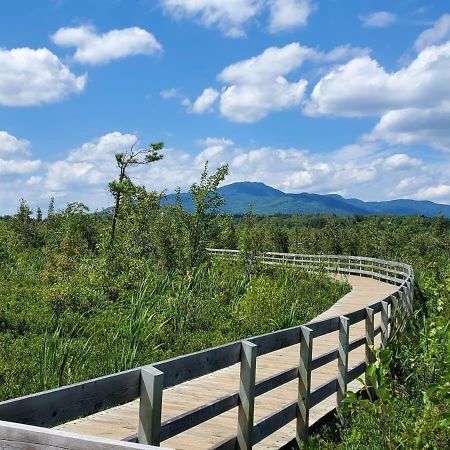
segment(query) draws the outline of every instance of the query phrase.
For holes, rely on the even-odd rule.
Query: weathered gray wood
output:
[[[113,450],[136,449],[161,449],[158,447],[150,446],[127,442],[108,439],[51,429],[3,421],[0,421],[0,448],[7,450],[84,450]]]
[[[391,308],[391,314],[392,318],[391,325],[391,336],[393,336],[393,334],[397,332],[399,324],[399,301],[397,296],[395,295],[391,295],[391,301],[392,299]]]
[[[401,304],[401,309],[403,313],[403,320],[405,320],[406,321],[409,316],[410,312],[409,304],[408,303],[407,288],[405,283],[399,291]]]
[[[364,361],[349,369],[347,377],[348,384],[349,383],[354,380],[359,376],[363,374],[365,370],[365,361]]]
[[[352,325],[359,322],[363,320],[365,320],[365,310],[366,309],[362,308],[361,309],[350,312],[347,315],[346,313],[346,317],[350,320],[349,325]]]
[[[283,408],[271,414],[260,421],[255,425],[254,430],[254,436],[253,445],[257,444],[268,436],[281,428],[289,423],[296,418],[297,408],[297,402],[294,401]]]
[[[399,327],[404,326],[402,325],[406,323],[408,316],[408,309],[406,297],[404,290],[403,288],[398,291],[399,299]]]
[[[165,374],[164,383],[165,388],[171,387],[179,384],[238,363],[240,359],[240,352],[241,344],[239,340],[231,343],[181,356],[153,364],[153,366]]]
[[[255,393],[256,360],[257,354],[257,345],[247,341],[242,341],[240,376],[239,406],[238,411],[238,425],[237,436],[238,448],[248,450],[252,448],[253,442],[254,411]]]
[[[310,397],[310,408],[312,408],[318,404],[331,395],[336,393],[337,389],[337,378],[333,378],[333,379],[321,385],[311,392]]]
[[[410,292],[411,304],[413,311],[414,309],[414,280],[413,276],[411,276],[410,281]]]
[[[345,396],[347,389],[348,362],[349,348],[349,320],[346,316],[341,316],[340,318],[339,339],[338,354],[337,391],[337,406],[339,407],[342,401]]]
[[[339,317],[331,317],[333,318],[323,319],[324,320],[310,322],[304,325],[312,330],[315,338],[331,333],[338,330],[339,324]]]
[[[291,381],[296,379],[298,376],[298,367],[293,367],[295,368],[288,369],[273,376],[268,377],[257,382],[255,386],[255,395],[256,397]]]
[[[162,441],[170,438],[199,424],[211,419],[239,405],[239,393],[237,392],[225,396],[212,402],[189,411],[162,423],[160,435]],[[260,381],[255,384],[255,397],[263,394],[295,379],[298,377],[298,366],[281,372],[273,376],[268,377]]]
[[[412,315],[413,313],[413,302],[411,286],[411,281],[408,280],[406,284],[406,289],[407,301],[408,305],[409,315]]]
[[[133,369],[128,371],[118,373],[59,388],[38,393],[6,401],[0,403],[0,419],[23,424],[50,427],[84,416],[96,413],[105,409],[134,400],[139,396],[140,369]]]
[[[210,450],[236,450],[238,444],[237,443],[237,439],[234,435],[233,437],[224,439],[223,441],[216,445],[211,447]]]
[[[388,304],[386,301],[382,301],[381,320],[381,345],[384,349],[387,346],[388,342]]]
[[[301,326],[300,349],[299,379],[298,390],[298,410],[296,430],[296,438],[298,445],[308,438],[309,432],[310,393],[311,387],[312,358],[313,340],[314,333],[312,329],[306,326]]]
[[[365,354],[365,358],[366,368],[370,363],[374,362],[374,356],[373,352],[371,348],[374,344],[374,310],[368,306],[366,309],[366,324],[365,328],[366,339]],[[369,380],[368,380],[366,376],[366,385]]]
[[[311,365],[311,369],[314,370],[323,366],[336,359],[337,359],[338,355],[338,349],[336,348],[332,350],[317,357],[313,358]]]
[[[298,343],[300,338],[300,326],[296,326],[290,328],[284,329],[250,338],[247,340],[258,346],[258,357],[263,355]]]
[[[152,366],[146,366],[141,369],[140,399],[139,408],[138,442],[145,444],[159,445],[160,441],[161,415],[162,409],[162,401],[164,381],[164,373]]]
[[[206,404],[170,419],[162,423],[160,435],[162,442],[195,426],[207,421],[239,405],[239,395],[237,392],[223,397],[208,404]]]
[[[363,345],[364,345],[366,341],[365,336],[352,340],[349,344],[349,352],[353,351],[354,349],[358,348]]]

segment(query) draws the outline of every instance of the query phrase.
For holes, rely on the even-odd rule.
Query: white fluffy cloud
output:
[[[381,119],[375,127],[369,138],[374,139],[383,139],[392,144],[402,144],[407,145],[420,144],[424,144],[434,148],[446,151],[450,151],[450,132],[449,128],[450,120],[450,104],[446,103],[442,105],[434,108],[408,108],[399,110],[391,111],[383,115]]]
[[[195,159],[196,171],[206,159],[210,162],[210,168],[225,163],[229,164],[230,172],[226,183],[237,181],[260,181],[287,192],[337,193],[347,197],[354,197],[369,200],[391,199],[400,197],[405,198],[428,199],[450,203],[450,195],[445,188],[450,161],[439,164],[428,163],[403,153],[399,153],[394,149],[386,149],[378,144],[364,142],[350,145],[326,154],[314,154],[302,149],[263,147],[244,149],[227,139],[210,138],[201,142],[203,149]],[[195,179],[195,171],[187,170]]]
[[[30,145],[29,141],[24,139],[20,139],[12,135],[5,131],[0,131],[0,156],[19,154],[28,154],[29,149]]]
[[[385,158],[383,165],[386,170],[407,169],[418,166],[422,163],[419,159],[411,157],[406,154],[402,153],[397,153]]]
[[[206,88],[198,98],[196,99],[191,108],[192,113],[200,114],[211,110],[213,105],[216,101],[219,96],[219,92],[212,88]]]
[[[267,116],[271,111],[280,111],[300,105],[303,99],[307,84],[306,80],[290,83],[284,77],[280,76],[268,83],[252,85],[233,85],[226,88],[221,95],[220,108],[222,115],[235,122],[250,123],[260,120]]]
[[[306,80],[300,80],[293,82],[288,81],[285,76],[302,65],[305,59],[314,56],[314,50],[304,47],[297,43],[293,43],[282,47],[270,47],[259,55],[233,64],[225,68],[218,76],[219,80],[226,84],[222,91],[220,99],[220,110],[222,115],[233,121],[248,123],[257,121],[265,117],[272,111],[278,111],[298,105],[302,102],[307,84]]]
[[[222,115],[232,121],[244,123],[255,122],[262,119],[274,111],[280,111],[298,106],[303,102],[307,81],[303,79],[289,81],[288,77],[306,61],[330,63],[349,58],[368,54],[369,50],[362,48],[355,48],[348,45],[339,46],[327,53],[301,45],[297,41],[282,47],[269,47],[258,55],[232,64],[223,69],[218,76],[218,80],[223,83],[220,93],[214,88],[206,88],[193,105],[188,99],[183,99],[183,104],[191,111],[199,113],[209,111],[218,98]]]
[[[269,0],[270,12],[270,19],[269,30],[272,32],[279,32],[306,25],[309,16],[314,8],[310,0]]]
[[[186,16],[190,18],[196,18],[200,23],[206,27],[217,26],[226,36],[233,37],[239,37],[245,35],[244,26],[247,22],[258,14],[262,8],[262,4],[261,0],[229,0],[225,1],[221,0],[162,0],[163,8],[170,14],[177,18],[182,18]]]
[[[363,23],[363,26],[369,28],[382,28],[386,27],[390,25],[396,21],[396,16],[392,13],[385,11],[378,11],[365,16],[361,16],[360,19]]]
[[[432,27],[422,33],[415,42],[415,48],[420,51],[413,60],[396,71],[389,72],[374,59],[367,55],[354,58],[345,64],[333,68],[315,85],[309,98],[304,104],[304,113],[311,116],[357,117],[368,116],[379,117],[379,121],[372,131],[364,137],[368,140],[383,140],[394,145],[425,145],[441,150],[450,151],[450,131],[448,125],[450,118],[450,84],[447,77],[450,72],[450,14],[444,14]]]
[[[57,102],[73,93],[80,93],[84,89],[86,82],[86,75],[77,76],[50,51],[45,48],[38,49],[22,48],[7,50],[0,48],[0,105],[11,106],[31,106],[49,103]]]
[[[205,27],[218,27],[225,36],[232,37],[240,37],[245,36],[245,27],[251,20],[255,20],[263,12],[269,10],[269,32],[278,32],[292,29],[306,24],[309,16],[314,9],[310,0],[194,0],[161,0],[164,10],[171,15],[178,19],[186,17],[195,19]]]
[[[26,178],[41,168],[43,163],[39,160],[28,159],[30,144],[27,140],[18,138],[5,131],[0,131],[0,215],[7,213],[11,213],[21,197],[25,197],[28,192],[25,183]]]
[[[419,51],[429,46],[442,43],[450,39],[450,14],[444,14],[436,21],[432,27],[422,32],[416,40],[414,46]]]
[[[70,151],[66,159],[57,161],[49,164],[45,187],[52,195],[57,196],[75,187],[85,189],[95,185],[103,185],[104,191],[107,188],[106,183],[114,177],[115,167],[115,163],[114,154],[126,151],[137,141],[137,136],[130,134],[123,134],[119,132],[112,132]]]
[[[411,107],[430,107],[441,103],[443,98],[450,98],[450,85],[447,81],[450,64],[450,42],[439,47],[430,47],[423,50],[411,64],[395,72],[388,73],[373,59],[367,56],[353,59],[349,62],[334,69],[319,81],[314,88],[306,112],[312,115],[336,115],[349,117],[381,114],[390,110]]]
[[[334,68],[317,83],[305,105],[304,112],[312,116],[340,116],[347,117],[370,116],[380,117],[380,121],[366,138],[371,139],[382,139],[392,144],[423,144],[442,150],[450,150],[450,132],[448,126],[450,115],[450,84],[447,77],[450,72],[450,41],[441,45],[424,48],[411,63],[394,72],[388,72],[369,56],[355,58],[343,65]]]
[[[232,64],[224,69],[219,75],[218,79],[226,83],[246,84],[257,83],[264,83],[288,74],[294,69],[300,67],[307,57],[312,58],[315,54],[315,50],[302,46],[299,43],[295,42],[282,47],[270,47],[257,56]]]
[[[178,185],[185,191],[193,181],[198,181],[204,163],[208,160],[211,171],[225,163],[229,163],[230,173],[225,182],[244,181],[259,181],[288,192],[336,193],[349,197],[355,197],[367,200],[379,200],[402,197],[407,198],[428,199],[450,203],[450,194],[448,190],[448,173],[450,169],[450,160],[445,158],[435,163],[410,156],[397,150],[383,147],[378,142],[361,142],[324,154],[319,154],[296,148],[279,148],[267,146],[242,147],[227,138],[209,137],[198,142],[199,148],[195,153],[168,148],[164,152],[165,156],[163,160],[153,164],[131,168],[129,173],[136,182],[145,185],[148,189],[172,192]],[[137,139],[136,135],[117,132],[111,132],[68,152],[66,157],[57,161],[45,162],[22,159],[0,160],[0,190],[5,193],[0,199],[0,215],[15,210],[19,198],[23,197],[35,205],[45,205],[51,196],[56,197],[58,208],[71,201],[82,201],[92,208],[102,208],[111,204],[107,183],[118,176],[113,154],[128,149]]]
[[[26,174],[35,171],[41,167],[41,161],[37,160],[13,159],[4,159],[0,158],[0,174],[4,175],[7,174]]]
[[[150,55],[158,52],[162,50],[162,46],[151,33],[143,29],[136,27],[132,27],[119,30],[115,29],[102,34],[98,34],[94,27],[88,26],[61,28],[51,36],[54,43],[60,46],[67,47],[75,47],[76,51],[74,55],[74,59],[81,63],[93,65],[104,64],[113,60],[135,55]]]
[[[448,203],[450,196],[450,184],[439,184],[428,187],[424,187],[418,190],[412,197],[418,200],[429,200],[442,201]]]

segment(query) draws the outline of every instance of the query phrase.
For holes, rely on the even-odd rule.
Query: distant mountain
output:
[[[357,199],[348,199],[336,194],[325,195],[305,193],[294,194],[283,192],[259,182],[237,182],[218,188],[225,201],[220,211],[237,215],[246,213],[249,203],[253,204],[253,213],[258,214],[272,215],[279,214],[314,214],[321,213],[325,214],[346,215],[360,214],[365,215],[384,214],[407,215],[422,215],[431,217],[442,213],[445,217],[450,217],[450,205],[439,204],[428,201],[420,201],[405,199],[375,202],[367,202]],[[193,205],[189,193],[181,193],[182,206],[188,211],[192,211]],[[167,197],[166,203],[175,203],[175,195],[171,194]]]

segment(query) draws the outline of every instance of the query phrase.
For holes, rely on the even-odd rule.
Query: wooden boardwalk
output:
[[[239,363],[171,388],[164,390],[162,420],[166,420],[235,392],[239,391]],[[100,412],[84,418],[65,423],[55,428],[62,430],[89,435],[117,439],[124,439],[137,432],[139,400]],[[236,434],[237,420],[237,408],[233,409],[161,443],[161,447],[181,449],[205,449],[216,446]],[[397,291],[398,286],[359,276],[349,275],[343,277],[351,284],[352,290],[329,309],[316,318],[318,320],[346,314],[374,303]],[[296,400],[298,395],[298,381],[294,380],[257,397],[255,403],[255,422]],[[256,376],[257,381],[291,368],[298,367],[299,361],[299,344],[258,357]],[[296,422],[292,421],[253,447],[260,449],[276,449],[295,438]],[[337,360],[312,371],[312,390],[335,377],[337,373]],[[319,356],[336,348],[338,340],[338,331],[314,339],[313,357]],[[310,409],[310,425],[336,407],[336,393]],[[349,353],[349,369],[365,360],[365,346],[361,346]],[[350,326],[350,341],[365,335],[365,321]],[[359,383],[355,381],[349,384],[349,389],[356,390],[360,388]],[[380,324],[380,314],[375,314],[375,327]],[[374,342],[379,345],[379,334]]]

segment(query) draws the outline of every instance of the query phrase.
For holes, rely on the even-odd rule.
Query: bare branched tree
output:
[[[115,156],[116,162],[119,169],[119,178],[109,183],[109,189],[115,200],[115,203],[112,218],[110,240],[110,247],[114,244],[117,221],[118,219],[121,200],[124,194],[131,192],[134,186],[127,173],[127,169],[131,166],[144,165],[161,160],[164,156],[160,153],[164,146],[163,142],[154,143],[150,144],[148,148],[140,149],[136,148],[138,141],[136,141],[129,150],[123,153],[117,153]]]

